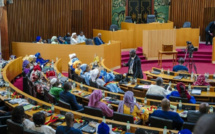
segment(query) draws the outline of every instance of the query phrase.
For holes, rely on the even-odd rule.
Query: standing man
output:
[[[208,45],[208,41],[210,41],[211,46],[212,45],[213,33],[213,32],[215,28],[215,21],[211,21],[213,22],[210,22],[208,26],[207,26],[205,30],[206,32],[206,45]]]
[[[130,58],[127,64],[125,63],[123,63],[123,66],[129,66],[128,75],[129,76],[133,76],[135,78],[143,78],[143,75],[141,67],[141,63],[140,58],[136,55],[136,51],[135,50],[131,50],[130,53]]]

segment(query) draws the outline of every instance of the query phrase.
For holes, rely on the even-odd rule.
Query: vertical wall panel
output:
[[[45,39],[49,39],[55,35],[65,36],[66,32],[78,32],[83,31],[88,38],[92,38],[93,34],[92,29],[96,28],[99,29],[103,29],[108,30],[111,24],[111,8],[112,0],[12,0],[15,2],[8,6],[8,23],[9,39],[10,45],[12,41],[31,42],[35,40],[36,36],[40,35]]]
[[[205,40],[205,29],[209,22],[214,20],[215,18],[214,10],[215,6],[215,0],[171,0],[170,19],[170,20],[174,22],[174,25],[178,28],[182,27],[185,21],[190,21],[191,23],[192,28],[196,28],[200,27],[200,30],[201,40]]]

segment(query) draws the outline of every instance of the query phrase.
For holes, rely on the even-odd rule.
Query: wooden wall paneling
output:
[[[68,32],[73,33],[71,32],[75,32],[78,34],[82,31],[85,33],[86,37],[91,38],[93,37],[93,29],[101,29],[108,30],[111,24],[111,8],[112,0],[53,0],[14,0],[14,3],[8,6],[8,21],[9,41],[10,45],[12,41],[25,42],[30,42],[35,41],[36,36],[40,35],[45,39],[51,39],[51,37],[55,35],[58,36],[64,36]]]
[[[215,0],[173,0],[171,1],[170,16],[170,20],[174,22],[174,23],[177,28],[181,28],[186,20],[191,22],[191,27],[194,28],[199,28],[200,26],[200,32],[201,40],[205,40],[205,29],[208,24],[211,20],[213,18],[215,18],[214,12],[213,9],[215,6]]]

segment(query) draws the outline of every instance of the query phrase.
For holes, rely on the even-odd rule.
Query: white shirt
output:
[[[168,93],[169,92],[162,87],[157,85],[150,85],[148,90],[146,94],[160,95],[164,96],[165,98],[166,96]]]
[[[82,43],[86,41],[86,39],[85,35],[82,36],[78,35],[78,43]]]
[[[56,132],[52,127],[45,125],[40,126],[42,127],[36,127],[34,123],[34,122],[31,121],[27,119],[26,118],[23,122],[24,128],[27,129],[35,131],[46,134],[55,134]]]
[[[73,38],[71,38],[70,43],[73,44],[78,44],[78,43],[77,39]]]
[[[133,74],[134,73],[133,70],[134,60],[136,56],[130,59],[132,60],[130,62],[133,62],[132,65],[128,65],[130,66],[129,70],[129,74]],[[130,64],[131,64],[132,63],[130,63]]]

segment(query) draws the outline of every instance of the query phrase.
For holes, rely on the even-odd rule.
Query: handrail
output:
[[[50,106],[52,105],[44,101],[42,101],[25,93],[14,86],[8,78],[9,73],[8,70],[10,70],[17,67],[15,66],[18,65],[22,65],[22,57],[20,57],[12,61],[8,64],[6,66],[4,70],[3,71],[3,77],[6,83],[7,82],[8,82],[10,87],[19,94],[20,94],[37,102],[44,105],[52,107]],[[67,112],[71,112],[76,116],[74,117],[78,116],[90,118],[95,120],[99,120],[97,121],[102,122],[103,119],[99,117],[89,115],[85,114],[70,110],[57,106],[55,106],[55,112],[63,111]],[[135,132],[136,128],[141,128],[151,130],[155,130],[161,132],[163,132],[163,129],[159,128],[144,126],[132,124],[130,124],[131,130],[131,132]],[[127,125],[127,123],[116,121],[108,119],[106,119],[106,122],[108,122],[112,124],[117,124],[125,126]],[[17,73],[22,71],[20,66],[18,71],[17,69]],[[172,132],[177,133],[177,131],[175,130],[171,130]],[[55,63],[55,65],[59,63],[61,59]],[[13,76],[15,79],[15,75],[12,75],[10,78]],[[17,62],[18,62],[18,64],[14,64]],[[57,69],[56,66],[55,69]],[[59,74],[59,71],[58,72]]]

